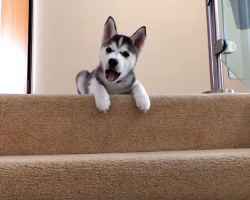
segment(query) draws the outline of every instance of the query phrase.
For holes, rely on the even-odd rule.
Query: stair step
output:
[[[220,200],[235,199],[239,200],[244,199],[249,199],[250,195],[250,149],[234,149],[228,150],[210,150],[170,152],[136,153],[97,154],[32,156],[1,156],[0,159],[0,200],[6,200],[47,199],[52,200],[75,199],[73,200],[94,199],[116,199],[147,200],[170,199],[181,200],[185,199],[200,200],[213,199]]]
[[[195,95],[157,96],[150,96],[152,105],[151,110],[147,113],[143,113],[136,108],[133,98],[127,95],[115,96],[111,96],[111,107],[109,113],[101,113],[96,109],[93,97],[89,95],[68,95],[64,96],[50,95],[0,95],[0,155],[41,155],[64,154],[110,153],[143,152],[169,151],[188,150],[222,149],[229,148],[246,148],[250,147],[250,95],[246,94],[218,94],[202,95],[193,94]]]

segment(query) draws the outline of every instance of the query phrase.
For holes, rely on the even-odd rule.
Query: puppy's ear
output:
[[[147,27],[143,26],[140,28],[130,37],[134,45],[138,51],[139,52],[141,51],[144,45],[144,43],[146,39],[146,28]]]
[[[114,20],[110,15],[106,22],[104,26],[104,32],[102,40],[102,43],[106,42],[108,40],[113,37],[113,36],[117,34],[117,32],[116,25]]]

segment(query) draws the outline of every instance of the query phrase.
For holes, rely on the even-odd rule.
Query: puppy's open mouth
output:
[[[121,73],[116,72],[115,70],[109,69],[105,71],[105,75],[107,80],[110,82],[116,81],[119,77]]]

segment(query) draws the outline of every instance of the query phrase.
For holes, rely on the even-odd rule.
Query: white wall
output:
[[[2,14],[1,15],[2,6],[1,8],[2,4],[1,0],[0,1],[0,33],[1,31],[1,22],[2,22],[1,18]]]

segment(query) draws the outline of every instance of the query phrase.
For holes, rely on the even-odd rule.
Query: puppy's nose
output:
[[[110,68],[113,68],[117,66],[118,62],[118,60],[113,58],[109,59],[109,63],[108,61]]]

